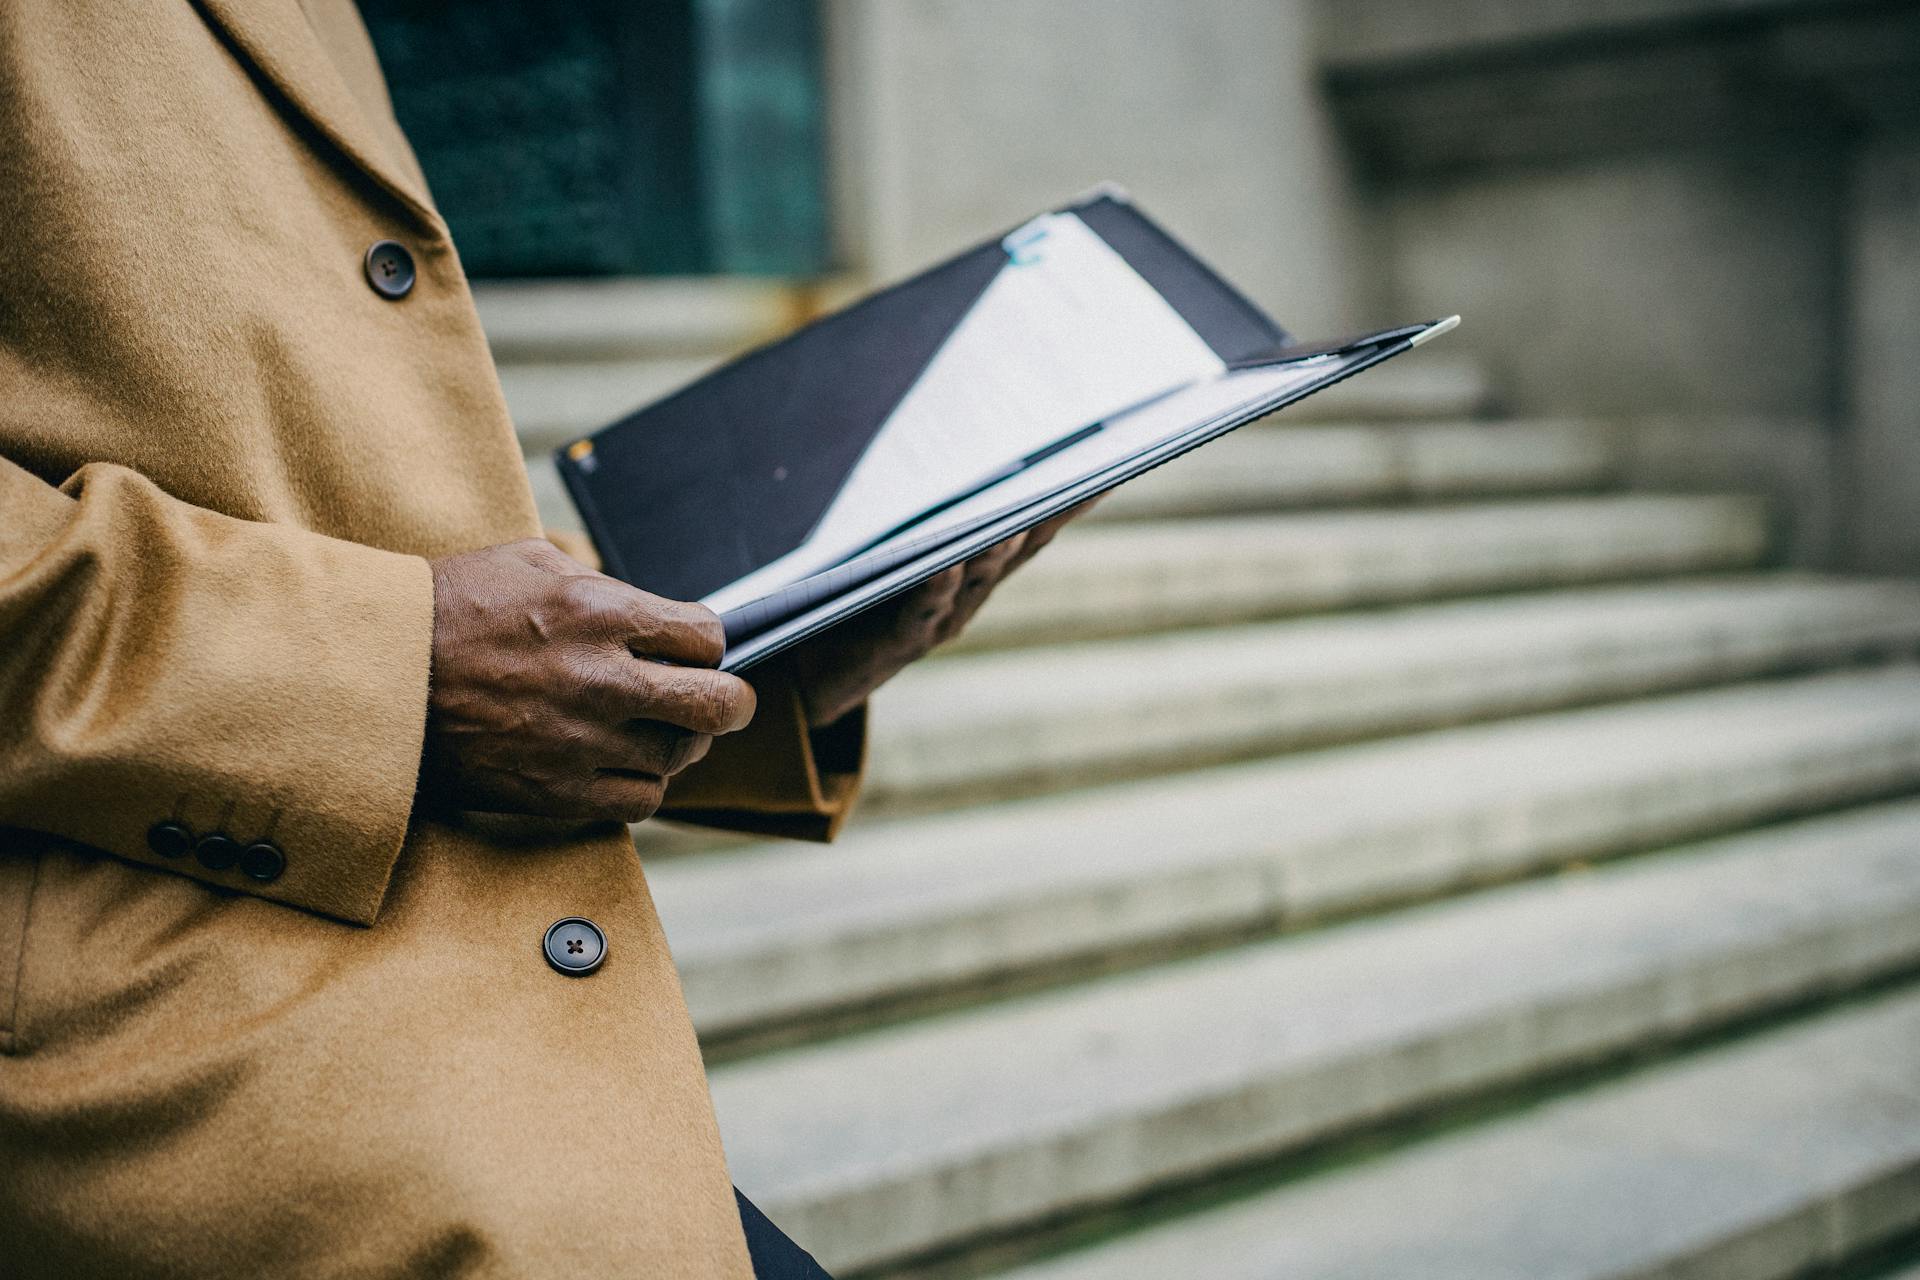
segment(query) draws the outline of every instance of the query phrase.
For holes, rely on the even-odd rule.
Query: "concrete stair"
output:
[[[1920,584],[1831,580],[1797,575],[1769,574],[1554,591],[949,658],[905,673],[878,698],[865,803],[873,811],[993,798],[1348,739],[1920,650]]]
[[[1624,465],[1628,441],[1622,433],[1599,423],[1579,421],[1523,421],[1329,422],[1312,419],[1320,395],[1143,476],[1103,498],[1092,520],[1156,518],[1345,504],[1441,500],[1517,493],[1586,491],[1613,482]],[[1321,394],[1327,397],[1393,371],[1392,364]]]
[[[829,1268],[867,1265],[1270,1156],[1477,1091],[1553,1073],[1920,965],[1920,802],[1904,802],[1622,863],[1579,876],[1493,889],[1451,901],[718,1068],[711,1079],[736,1180],[773,1218],[816,1250]]]
[[[802,850],[774,843],[659,864],[649,878],[667,920],[696,1024],[710,1039],[865,1005],[883,1008],[913,995],[1188,940],[1311,923],[1767,820],[1920,789],[1920,667],[1907,666],[1762,683],[1452,729],[933,816],[858,825],[837,845]]]
[[[1423,350],[1184,458],[1115,494],[1000,591],[960,644],[902,676],[875,700],[867,794],[839,844],[812,847],[642,826],[636,834],[705,1045],[735,1181],[842,1277],[1203,1277],[1853,1277],[1885,1280],[1920,1254],[1920,581],[1847,580],[1777,567],[1801,537],[1743,468],[1688,436],[1686,474],[1656,467],[1641,425],[1486,418],[1497,398],[1472,360]],[[480,300],[548,523],[577,528],[544,454],[827,304],[833,292],[776,283],[662,281],[488,287]]]
[[[1081,640],[1446,596],[1680,573],[1750,568],[1760,563],[1769,541],[1765,504],[1749,496],[1610,494],[1427,507],[1227,516],[1101,524],[1071,529],[1003,589],[956,644],[955,651]]]
[[[1920,1226],[1920,990],[1905,991],[1655,1070],[1474,1130],[1046,1263],[1006,1272],[1007,1280],[1100,1280],[1136,1276],[1204,1276],[1212,1280],[1327,1280],[1364,1277],[1421,1277],[1427,1280],[1652,1280],[1686,1276],[1774,1280],[1829,1273],[1850,1257]],[[1920,1266],[1888,1279],[1916,1280]]]

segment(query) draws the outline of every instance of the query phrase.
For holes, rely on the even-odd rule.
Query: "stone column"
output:
[[[1855,568],[1911,574],[1920,572],[1920,131],[1911,130],[1874,139],[1860,153],[1853,206],[1850,341],[1844,453],[1847,484],[1842,516],[1847,556]]]

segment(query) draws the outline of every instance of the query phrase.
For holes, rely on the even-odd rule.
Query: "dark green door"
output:
[[[363,0],[362,9],[388,75],[398,116],[410,136],[471,273],[477,276],[726,273],[807,275],[826,268],[822,99],[818,16],[814,0],[492,0],[462,4],[416,0]]]

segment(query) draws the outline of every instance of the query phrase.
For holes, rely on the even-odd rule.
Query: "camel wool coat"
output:
[[[750,1276],[694,1032],[629,833],[481,817],[429,822],[412,811],[430,674],[431,557],[540,533],[518,448],[457,254],[392,115],[371,46],[350,0],[6,0],[0,7],[0,1273],[9,1277]],[[790,682],[759,682],[759,716],[675,783],[668,803],[682,817],[763,832],[825,839],[844,813],[857,781],[861,729],[810,738]],[[590,977],[564,977],[541,954],[548,925],[577,914],[605,929],[608,958]],[[154,830],[166,824],[283,854],[213,869]],[[383,239],[410,251],[418,283],[399,300],[371,288],[365,255]]]

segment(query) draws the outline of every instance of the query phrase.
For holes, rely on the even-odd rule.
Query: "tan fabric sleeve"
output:
[[[282,525],[242,521],[175,500],[131,469],[103,464],[86,465],[59,488],[0,458],[0,824],[36,830],[238,890],[364,924],[375,918],[407,831],[423,736],[431,657],[432,585],[427,562]],[[267,840],[284,852],[284,872],[262,884],[237,867],[208,871],[191,852],[165,858],[148,846],[150,829],[171,820],[200,836],[221,831],[243,845]]]
[[[543,535],[546,540],[583,565],[599,572],[603,567],[598,552],[591,539],[586,534],[574,531],[548,528],[543,530]]]
[[[867,746],[865,705],[825,730],[810,730],[791,665],[776,661],[746,673],[759,698],[755,718],[744,731],[717,738],[707,757],[673,780],[660,816],[684,822],[763,835],[818,841],[830,841],[843,825],[857,794]]]
[[[819,841],[832,840],[851,809],[864,765],[867,714],[864,706],[824,731],[810,730],[791,665],[771,662],[766,669],[748,675],[760,700],[754,720],[746,730],[716,740],[707,758],[674,779],[661,815],[678,821],[756,834]],[[548,528],[545,538],[588,567],[600,569],[598,552],[585,534]]]

